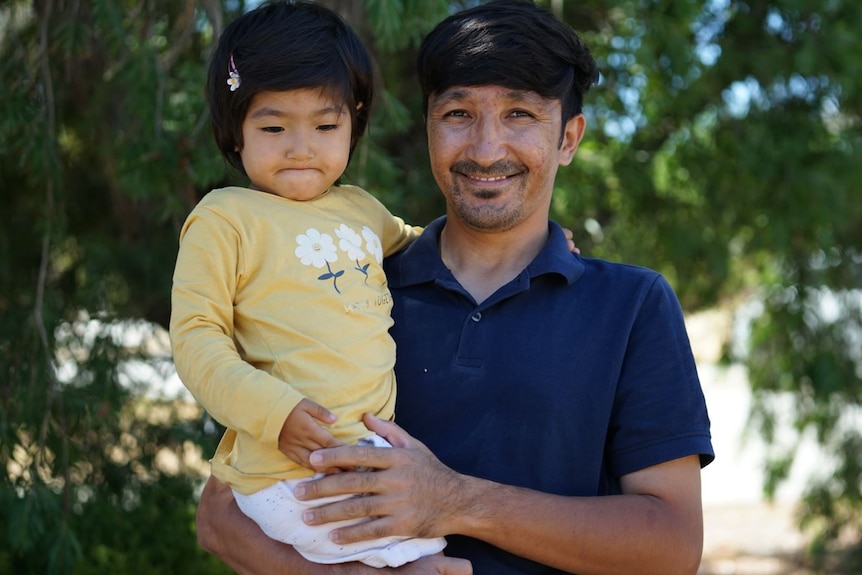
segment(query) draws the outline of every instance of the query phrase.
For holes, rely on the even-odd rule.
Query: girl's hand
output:
[[[580,254],[580,249],[576,245],[573,240],[573,234],[572,230],[564,227],[563,230],[564,236],[566,237],[570,251],[574,253]]]
[[[322,424],[330,425],[336,422],[336,415],[318,404],[307,399],[302,399],[286,418],[279,436],[279,450],[291,460],[304,467],[311,469],[309,461],[309,454],[317,449],[340,446],[344,444],[335,438]],[[338,470],[327,470],[332,473]]]

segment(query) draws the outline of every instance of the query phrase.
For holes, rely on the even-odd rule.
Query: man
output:
[[[342,447],[314,452],[310,461],[320,469],[366,467],[377,472],[344,472],[304,484],[296,496],[309,500],[344,492],[365,495],[314,509],[304,520],[313,525],[354,517],[370,517],[368,522],[331,532],[338,543],[388,535],[448,536],[447,556],[468,559],[470,564],[443,557],[427,557],[396,572],[498,575],[541,573],[669,575],[696,573],[702,550],[701,467],[713,459],[708,417],[678,302],[666,282],[653,271],[571,255],[559,226],[547,221],[556,170],[570,163],[583,135],[582,96],[598,77],[593,59],[574,31],[531,2],[507,1],[482,5],[449,17],[429,34],[420,50],[418,70],[424,96],[431,167],[447,205],[446,216],[432,223],[418,241],[386,263],[393,299],[399,388],[395,424],[366,417],[367,426],[393,443],[394,449]],[[200,542],[236,569],[250,573],[367,573],[362,566],[344,565],[338,570],[302,562],[291,550],[272,545],[245,523],[223,488],[212,480],[203,494],[199,516]]]

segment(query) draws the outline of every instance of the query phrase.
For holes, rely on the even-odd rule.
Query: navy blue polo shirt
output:
[[[586,258],[570,253],[561,228],[549,221],[550,239],[531,264],[517,277],[479,305],[454,278],[439,257],[438,238],[446,217],[434,221],[416,242],[384,263],[394,302],[392,334],[397,344],[397,383],[396,422],[429,447],[447,465],[460,472],[508,484],[560,495],[589,496],[619,493],[619,476],[680,457],[699,453],[703,466],[713,459],[706,406],[677,298],[661,275],[645,268]],[[448,536],[447,555],[471,559],[476,575],[550,574],[559,572],[466,537]]]

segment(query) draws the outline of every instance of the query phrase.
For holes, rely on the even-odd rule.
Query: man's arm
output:
[[[366,417],[368,427],[389,440],[396,449],[336,448],[314,452],[311,459],[313,465],[345,467],[356,465],[378,469],[373,473],[343,473],[305,484],[304,500],[340,493],[365,493],[369,495],[313,509],[309,523],[323,523],[351,517],[376,517],[373,521],[334,531],[341,543],[393,534],[429,537],[456,533],[480,539],[525,558],[581,575],[694,575],[701,559],[703,533],[699,459],[695,455],[660,464],[622,477],[623,495],[596,497],[564,497],[506,485],[462,475],[444,466],[429,450],[391,423]]]
[[[387,574],[410,575],[472,575],[472,569],[469,561],[437,555],[426,557],[397,569],[375,569],[356,562],[331,565],[313,563],[306,560],[290,546],[271,539],[264,534],[255,523],[240,511],[228,486],[210,477],[201,495],[196,520],[198,542],[204,550],[216,556],[240,575],[272,575],[280,573],[294,575],[380,575]]]
[[[634,574],[693,575],[698,569],[702,552],[702,515],[700,495],[700,470],[698,456],[692,456],[659,465],[622,477],[624,495],[617,496],[572,498],[550,495],[473,479],[472,509],[479,510],[464,515],[466,534],[483,540],[521,556],[565,570],[587,575]]]
[[[215,555],[231,568],[241,575],[261,575],[277,572],[316,575],[311,566],[305,571],[301,556],[289,546],[271,539],[264,534],[254,522],[240,511],[228,486],[211,476],[202,492],[196,518],[198,543],[206,551]],[[326,573],[320,570],[319,575]]]

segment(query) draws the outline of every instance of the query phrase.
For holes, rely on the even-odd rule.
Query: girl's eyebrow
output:
[[[249,117],[254,119],[266,117],[276,117],[281,118],[289,116],[289,113],[279,109],[266,106],[253,111]],[[330,114],[334,114],[341,115],[345,114],[345,107],[341,105],[332,105],[317,110],[311,113],[314,116],[324,116]]]
[[[280,110],[274,108],[268,107],[264,107],[256,110],[251,114],[250,118],[258,118],[272,116],[279,117],[283,117],[287,115],[287,114]]]

